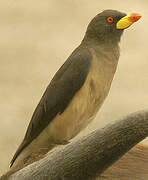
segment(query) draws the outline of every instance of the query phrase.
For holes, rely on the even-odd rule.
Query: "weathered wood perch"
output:
[[[129,115],[114,123],[109,125],[102,129],[97,130],[85,136],[80,139],[65,146],[60,148],[46,157],[20,170],[11,176],[10,175],[9,180],[85,180],[94,179],[99,176],[102,172],[115,162],[135,145],[148,136],[148,110],[146,111],[140,111]]]

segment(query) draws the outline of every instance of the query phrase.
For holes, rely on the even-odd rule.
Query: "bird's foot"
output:
[[[56,141],[55,144],[60,145],[66,145],[70,143],[70,141],[64,140],[60,141]]]

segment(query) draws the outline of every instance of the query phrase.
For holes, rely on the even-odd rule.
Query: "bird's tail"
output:
[[[54,146],[52,146],[50,150],[48,148],[48,151],[41,151],[30,154],[28,157],[26,157],[20,161],[18,161],[18,163],[11,167],[11,169],[5,173],[5,174],[0,177],[0,180],[8,180],[9,176],[11,176],[13,174],[26,166],[28,166],[28,165],[33,163],[34,162],[39,160],[43,158],[47,155],[53,152],[54,152],[56,146],[57,148],[57,145],[56,145]]]

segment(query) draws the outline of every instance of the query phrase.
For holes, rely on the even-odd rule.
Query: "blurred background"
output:
[[[22,140],[25,132],[34,110],[48,84],[55,73],[71,53],[80,43],[86,30],[87,25],[94,16],[103,10],[108,9],[116,9],[127,13],[132,12],[136,12],[142,14],[143,18],[125,31],[121,41],[121,55],[116,74],[109,94],[97,117],[81,135],[98,128],[102,127],[106,124],[122,117],[132,112],[142,109],[148,108],[148,20],[148,0],[123,1],[115,0],[110,1],[106,0],[101,1],[97,0],[43,0],[0,0],[0,124],[0,175],[8,169],[9,163],[18,146]],[[148,141],[144,141],[146,144]]]

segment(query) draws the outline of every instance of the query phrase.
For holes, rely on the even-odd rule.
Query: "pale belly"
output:
[[[67,141],[71,139],[75,136],[82,130],[95,118],[96,114],[100,108],[105,98],[108,93],[110,86],[110,81],[105,82],[99,78],[105,79],[103,78],[97,70],[95,72],[95,68],[91,68],[94,70],[90,71],[86,80],[86,81],[81,89],[77,92],[72,100],[68,106],[62,114],[58,114],[45,130],[47,133],[50,141],[58,142]],[[95,62],[93,65],[95,66]]]

